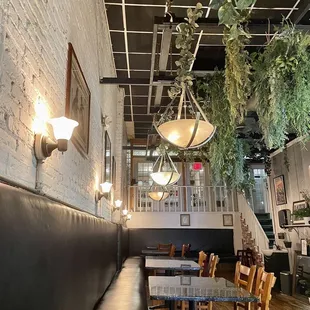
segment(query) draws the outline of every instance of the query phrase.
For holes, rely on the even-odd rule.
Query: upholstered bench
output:
[[[131,257],[126,259],[121,270],[117,273],[114,279],[109,287],[103,296],[99,304],[95,309],[98,310],[110,310],[114,309],[131,310],[147,310],[147,299],[145,287],[145,281],[143,264],[143,260],[139,257]]]

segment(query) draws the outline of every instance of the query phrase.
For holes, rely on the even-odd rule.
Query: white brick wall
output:
[[[108,130],[118,169],[122,168],[120,163],[122,151],[123,125],[123,95],[117,86],[99,85],[99,76],[115,76],[115,72],[105,8],[102,0],[68,0],[64,1],[2,0],[0,4],[0,169],[0,175],[32,188],[38,185],[42,192],[74,205],[82,209],[110,218],[109,204],[103,200],[97,211],[94,200],[95,190],[102,179],[102,155],[103,145],[101,119],[101,114],[110,116],[114,121]],[[35,114],[34,105],[39,95],[45,101],[51,117],[58,117],[65,114],[65,101],[67,54],[68,42],[72,42],[91,93],[89,159],[84,159],[70,141],[68,151],[62,155],[56,151],[41,165],[37,165],[33,149],[33,123]],[[118,192],[121,184],[121,174],[118,170],[116,188]]]

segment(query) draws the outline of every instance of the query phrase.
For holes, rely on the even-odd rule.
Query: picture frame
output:
[[[180,214],[180,226],[190,226],[190,214]]]
[[[90,110],[91,94],[82,70],[75,52],[73,46],[69,42],[68,47],[67,74],[66,87],[66,104],[65,113],[66,117],[70,118],[77,121],[79,123],[78,127],[74,130],[73,135],[71,139],[73,143],[79,152],[86,158],[89,150],[89,139],[90,117]]]
[[[307,208],[307,204],[305,200],[299,200],[301,201],[297,201],[293,202],[293,210],[292,214],[293,213],[298,210],[301,209]],[[294,214],[293,217],[293,224],[304,224],[304,219],[302,218],[296,217]]]
[[[276,205],[283,205],[287,203],[286,191],[285,186],[284,179],[284,175],[282,175],[275,177],[273,180],[274,184],[275,196]]]
[[[223,214],[223,226],[228,227],[230,227],[234,225],[233,222],[233,215],[231,214]]]
[[[109,182],[113,184],[112,175],[112,165],[111,146],[111,141],[109,137],[107,130],[105,133],[105,145],[104,164],[104,182]]]

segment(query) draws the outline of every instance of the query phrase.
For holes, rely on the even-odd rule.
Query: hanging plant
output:
[[[187,11],[187,18],[185,18],[185,22],[178,25],[176,29],[178,33],[175,43],[176,48],[180,50],[180,58],[175,63],[178,68],[177,71],[177,76],[173,85],[168,92],[169,98],[173,99],[177,97],[185,87],[187,85],[191,87],[193,84],[193,77],[190,71],[191,65],[195,58],[191,51],[194,33],[199,26],[196,22],[198,18],[201,18],[203,14],[202,5],[201,3],[197,3],[195,8],[192,10],[190,7]]]
[[[239,123],[242,122],[244,116],[249,95],[251,94],[250,77],[251,66],[248,53],[245,49],[245,46],[251,37],[245,24],[249,17],[250,13],[250,7],[255,4],[256,0],[213,0],[210,5],[212,9],[218,9],[219,24],[224,25],[224,33],[223,42],[225,45],[226,58],[225,59],[225,88],[232,115],[235,121]]]
[[[310,57],[309,53],[310,43],[310,38],[309,34],[296,30],[292,24],[287,23],[280,29],[278,29],[278,34],[265,48],[263,53],[253,55],[254,81],[254,89],[257,100],[256,108],[265,143],[269,149],[279,148],[284,146],[290,132],[296,133],[297,136],[309,135],[310,113]]]
[[[208,117],[217,127],[217,131],[205,150],[206,156],[210,163],[214,184],[223,182],[228,186],[241,191],[251,187],[253,183],[250,177],[245,159],[245,154],[247,147],[247,142],[239,139],[236,133],[236,126],[233,115],[231,113],[230,106],[225,91],[225,77],[224,72],[216,71],[213,75],[207,75],[202,79],[197,80],[196,85],[196,93],[204,110]]]

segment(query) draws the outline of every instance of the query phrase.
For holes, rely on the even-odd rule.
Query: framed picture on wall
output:
[[[233,226],[233,215],[231,214],[223,214],[223,226]]]
[[[88,153],[89,145],[89,136],[90,114],[90,106],[91,94],[81,68],[71,43],[69,43],[68,50],[67,75],[66,96],[66,116],[77,121],[80,125],[73,131],[72,141],[80,153],[86,157]]]
[[[298,210],[307,208],[307,204],[305,200],[303,200],[299,201],[293,202],[293,213]],[[293,217],[293,222],[294,224],[298,224],[300,223],[304,224],[304,219],[296,216],[294,214]]]
[[[180,226],[190,226],[190,214],[180,214]]]
[[[286,193],[284,180],[284,176],[282,175],[275,177],[273,181],[274,181],[274,187],[275,195],[276,205],[282,205],[287,203]]]
[[[105,133],[105,147],[104,166],[104,177],[103,181],[113,183],[112,176],[112,165],[111,146],[111,142],[107,130]]]

